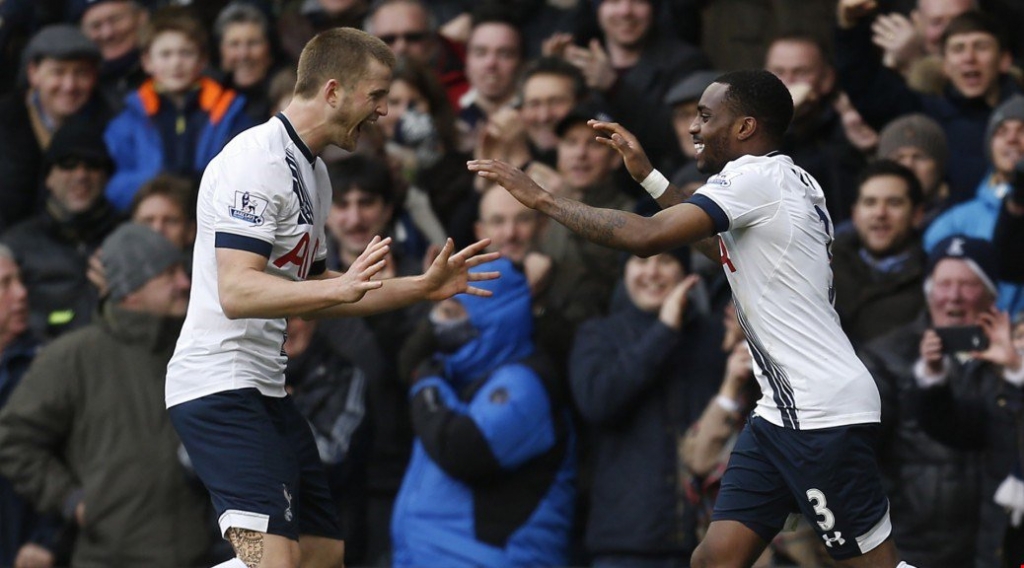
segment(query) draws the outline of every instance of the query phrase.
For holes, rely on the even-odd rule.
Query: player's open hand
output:
[[[501,256],[499,252],[484,253],[484,249],[490,245],[490,239],[482,239],[453,254],[455,244],[450,237],[423,276],[428,288],[427,300],[440,301],[460,293],[467,293],[478,296],[488,297],[492,295],[490,291],[472,286],[472,282],[491,280],[499,277],[500,273],[496,271],[478,272],[469,272],[470,268],[495,260]]]
[[[632,133],[618,123],[589,120],[588,124],[600,134],[606,135],[597,137],[597,141],[615,150],[622,156],[625,166],[634,180],[638,183],[642,182],[651,172],[654,168],[638,140]]]
[[[337,300],[342,303],[353,303],[359,301],[367,292],[382,287],[382,281],[374,279],[385,266],[391,238],[382,238],[376,235],[343,275],[333,280],[337,288]]]
[[[541,199],[549,195],[547,191],[542,188],[520,169],[501,160],[489,159],[468,161],[467,166],[470,172],[475,172],[481,177],[502,186],[518,200],[529,208],[536,209]]]

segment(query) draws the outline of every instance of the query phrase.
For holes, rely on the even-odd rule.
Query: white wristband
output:
[[[656,169],[653,169],[645,179],[641,182],[641,186],[650,194],[652,198],[657,199],[666,191],[670,183],[664,175]]]
[[[740,411],[740,407],[739,403],[735,400],[724,395],[718,395],[714,400],[717,405],[726,411],[735,413]]]

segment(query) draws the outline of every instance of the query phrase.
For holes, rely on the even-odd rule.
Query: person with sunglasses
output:
[[[364,26],[364,31],[378,37],[390,47],[397,57],[403,57],[433,69],[439,81],[443,87],[453,108],[459,108],[459,100],[469,89],[469,82],[463,69],[465,62],[465,47],[438,33],[435,19],[427,6],[420,0],[384,0],[374,4]]]
[[[45,155],[46,165],[44,184],[46,191],[46,205],[43,211],[13,227],[0,236],[0,240],[11,248],[19,262],[24,283],[28,291],[30,328],[38,337],[50,339],[90,322],[98,304],[98,290],[86,280],[88,261],[105,237],[123,220],[104,195],[104,189],[114,169],[113,163],[102,140],[102,128],[86,118],[76,118],[64,124],[54,135]]]

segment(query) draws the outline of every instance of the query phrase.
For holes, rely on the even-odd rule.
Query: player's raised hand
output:
[[[837,21],[840,28],[847,29],[854,27],[860,19],[875,11],[878,6],[877,0],[839,0],[837,7]]]
[[[623,158],[624,164],[634,180],[640,184],[654,169],[637,138],[628,130],[616,122],[606,122],[595,120],[589,120],[588,124],[603,136],[598,136],[597,141],[616,150]]]
[[[385,266],[391,238],[382,238],[376,235],[343,275],[331,280],[336,288],[338,301],[342,303],[353,303],[359,301],[367,292],[382,287],[382,281],[374,279]]]
[[[529,208],[536,209],[541,199],[550,194],[542,188],[520,169],[501,160],[489,159],[482,160],[472,160],[467,163],[468,171],[475,172],[481,177],[502,186],[518,200]]]
[[[483,253],[490,244],[490,239],[482,239],[453,254],[455,244],[450,237],[423,276],[428,289],[427,300],[439,301],[461,293],[467,293],[478,296],[492,296],[490,291],[472,286],[472,282],[491,280],[499,277],[500,273],[496,271],[478,272],[469,272],[470,268],[495,260],[500,257],[500,252]]]

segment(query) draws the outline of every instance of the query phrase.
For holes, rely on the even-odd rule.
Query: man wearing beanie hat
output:
[[[98,49],[73,26],[61,24],[44,27],[31,40],[22,54],[28,89],[20,89],[0,101],[0,181],[0,204],[0,230],[28,217],[35,211],[37,191],[44,171],[44,155],[56,131],[73,116],[84,115],[98,121],[102,125],[109,116],[109,110],[94,96],[100,55]]]
[[[100,129],[83,117],[76,117],[58,130],[46,154],[47,166],[45,179],[46,201],[42,211],[3,233],[0,239],[11,247],[18,257],[29,294],[32,330],[40,337],[52,338],[70,329],[80,327],[90,321],[97,306],[98,292],[86,279],[89,258],[122,219],[102,194],[112,169],[112,164],[103,144]]]
[[[923,114],[915,113],[897,119],[891,122],[880,132],[876,158],[892,160],[901,164],[913,171],[921,184],[925,199],[925,216],[919,228],[927,226],[940,210],[948,196],[949,189],[945,181],[946,167],[949,156],[945,133],[936,121]]]
[[[59,513],[78,528],[71,565],[84,567],[145,566],[172,568],[201,565],[212,539],[208,531],[206,497],[188,478],[178,456],[180,443],[163,408],[164,374],[188,304],[189,283],[177,247],[147,227],[126,223],[104,240],[101,257],[112,291],[93,324],[57,339],[40,353],[0,415],[0,470],[39,510]]]
[[[992,242],[1003,199],[1010,193],[1016,164],[1024,157],[1024,95],[1014,95],[997,108],[988,123],[986,152],[989,162],[989,172],[978,186],[976,196],[973,200],[957,205],[938,216],[925,232],[923,241],[926,251],[933,251],[938,242],[954,234],[960,234]],[[1024,310],[1024,285],[1004,280],[996,280],[999,289],[998,308],[1014,313]]]
[[[1009,315],[995,310],[997,270],[994,251],[987,241],[956,234],[938,243],[928,258],[925,311],[914,321],[868,344],[861,354],[878,385],[883,404],[883,433],[879,463],[887,481],[896,544],[909,561],[921,566],[1001,565],[997,558],[1008,516],[993,500],[996,488],[1009,473],[1013,453],[1014,413],[1008,409],[1019,408],[1024,369],[1019,355],[1010,342]],[[958,353],[944,347],[939,332],[951,326],[980,326],[992,346],[982,351]],[[987,449],[988,458],[977,462],[974,450]],[[1007,565],[1018,565],[1023,559],[1005,559]]]

